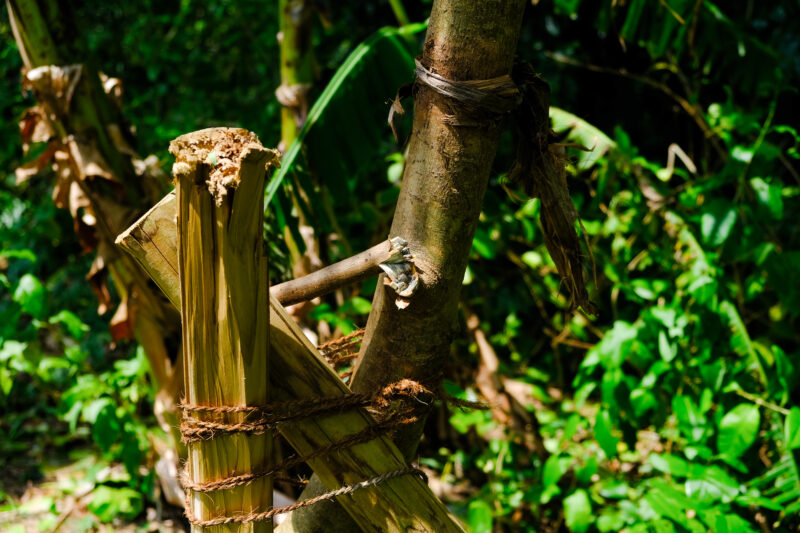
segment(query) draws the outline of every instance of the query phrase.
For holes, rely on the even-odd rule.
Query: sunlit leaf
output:
[[[752,445],[757,435],[760,422],[760,415],[757,405],[744,403],[735,407],[723,416],[719,423],[719,428],[717,438],[717,447],[720,453],[735,458],[739,457]]]

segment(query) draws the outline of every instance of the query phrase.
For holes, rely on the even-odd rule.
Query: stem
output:
[[[338,289],[358,282],[381,273],[379,265],[397,256],[399,252],[387,241],[346,259],[302,277],[273,286],[270,290],[271,295],[285,306],[312,299],[333,292]]]
[[[402,0],[389,0],[390,5],[397,20],[400,26],[406,26],[410,24],[410,21],[408,16],[403,5]]]
[[[760,397],[753,394],[740,389],[734,390],[737,395],[749,400],[758,405],[772,410],[787,416],[790,414],[790,410],[765,400]]]

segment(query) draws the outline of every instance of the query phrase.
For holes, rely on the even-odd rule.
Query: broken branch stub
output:
[[[255,135],[242,129],[214,128],[184,135],[171,143],[170,152],[177,158],[172,170],[176,181],[178,254],[186,403],[195,406],[221,406],[266,405],[269,400],[268,362],[269,330],[263,327],[269,315],[267,259],[264,255],[262,238],[263,202],[266,168],[280,157],[277,152],[263,148]],[[268,468],[272,460],[272,433],[256,435],[240,433],[217,435],[210,439],[187,443],[187,478],[196,485]],[[258,512],[272,505],[272,477],[265,477],[250,484],[207,494],[190,490],[187,496],[186,513],[196,532],[202,530],[202,522]],[[248,420],[244,413],[195,413],[191,416],[212,423],[240,424]],[[272,531],[271,519],[234,526],[235,531]]]

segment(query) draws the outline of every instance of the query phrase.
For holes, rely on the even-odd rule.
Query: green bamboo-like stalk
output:
[[[312,32],[311,22],[313,10],[310,0],[279,0],[280,36],[280,62],[281,84],[286,87],[299,86],[305,88],[300,91],[301,96],[298,106],[284,106],[282,110],[282,143],[286,149],[294,142],[301,127],[309,105],[305,95],[313,81],[313,53],[311,40]]]
[[[312,28],[313,5],[311,0],[279,0],[279,36],[281,85],[275,94],[283,106],[281,112],[281,150],[286,151],[292,145],[304,123],[310,104],[308,97],[314,78],[313,65]],[[284,236],[292,261],[296,278],[307,274],[322,265],[312,263],[313,250],[317,248],[313,231],[307,232],[308,238],[304,237],[306,252],[305,256],[300,250],[299,245],[288,227],[284,227]],[[304,213],[298,202],[307,200],[300,184],[295,182],[290,193],[291,200],[298,217],[300,226],[308,226]]]
[[[173,141],[169,150],[177,157],[173,170],[176,181],[178,251],[186,401],[190,404],[204,406],[265,406],[269,399],[268,363],[269,331],[263,327],[269,315],[267,260],[263,252],[262,231],[265,166],[277,160],[277,153],[263,148],[255,135],[244,130],[220,128],[189,133]],[[195,484],[265,469],[271,464],[272,434],[251,435],[236,433],[188,444],[187,473]],[[272,478],[264,477],[249,485],[210,493],[190,492],[191,513],[201,521],[267,510],[272,502]],[[272,531],[271,519],[242,524],[210,527],[213,531]],[[231,423],[245,422],[246,415],[239,413],[221,415],[205,413],[197,416],[210,420]],[[206,530],[193,525],[193,531]]]

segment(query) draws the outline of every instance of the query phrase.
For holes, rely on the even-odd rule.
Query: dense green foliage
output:
[[[566,140],[595,150],[569,149],[569,183],[598,270],[591,294],[601,311],[596,318],[572,313],[542,239],[538,201],[509,196],[502,176],[511,165],[512,136],[504,137],[475,239],[463,293],[464,317],[475,312],[500,362],[499,376],[539,424],[499,425],[488,412],[449,412],[452,429],[441,427],[442,417],[431,417],[420,461],[440,474],[448,501],[474,530],[611,531],[793,531],[800,525],[800,279],[800,226],[791,215],[800,205],[800,136],[796,116],[800,58],[800,9],[794,2],[625,1],[554,0],[528,7],[519,50],[551,83],[554,127]],[[9,510],[27,480],[39,481],[53,462],[83,460],[94,490],[88,509],[101,521],[135,517],[156,499],[148,434],[153,431],[152,396],[145,361],[134,345],[111,346],[106,324],[83,280],[90,258],[81,255],[68,216],[52,207],[46,175],[17,188],[11,170],[22,161],[14,122],[30,100],[18,91],[19,60],[3,13],[0,100],[4,143],[0,148],[0,247],[0,456],[8,466],[0,479]],[[306,192],[300,205],[318,230],[323,259],[333,262],[385,238],[398,190],[404,153],[382,125],[398,80],[412,80],[408,35],[419,44],[421,27],[378,30],[395,23],[388,3],[333,2],[314,27],[320,97],[283,173],[269,217],[269,236],[297,230],[286,191],[299,186]],[[141,153],[158,153],[167,169],[166,143],[178,134],[209,125],[240,125],[258,133],[266,145],[278,143],[280,112],[272,92],[278,84],[275,7],[254,2],[191,3],[184,1],[104,6],[79,12],[89,44],[101,69],[124,80],[126,115],[137,128]],[[309,316],[346,332],[365,321],[374,280],[339,298],[330,297]],[[467,333],[466,319],[453,349],[448,385],[452,393],[475,398],[474,373],[482,365],[480,349]],[[271,243],[275,277],[290,271],[283,245]],[[45,528],[56,516],[53,498],[34,507]],[[430,3],[406,2],[412,20],[425,20]],[[83,457],[89,441],[95,456]]]

